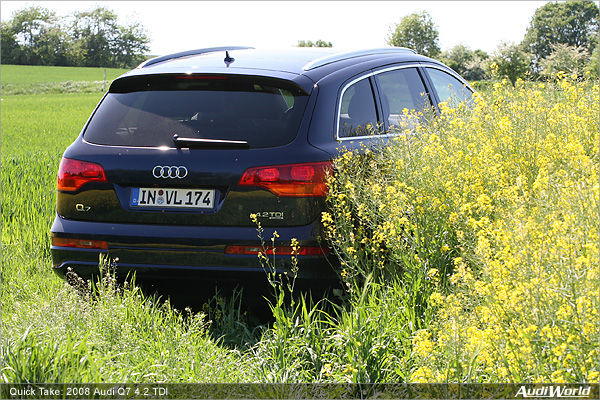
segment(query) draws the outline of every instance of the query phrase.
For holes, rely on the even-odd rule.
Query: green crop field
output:
[[[85,93],[70,93],[66,94],[55,94],[3,96],[1,103],[2,133],[2,155],[29,155],[40,152],[54,154],[60,154],[78,135],[87,119],[101,98],[103,94]]]
[[[0,65],[0,71],[1,87],[3,96],[11,94],[29,94],[62,93],[102,92],[103,89],[107,89],[110,82],[127,71],[126,69],[102,68],[61,67],[43,66],[34,66]]]
[[[9,65],[0,65],[0,76],[2,81],[2,85],[8,84],[21,85],[37,85],[47,83],[56,83],[70,81],[104,81],[104,73],[106,70],[106,78],[109,82],[128,71],[126,69],[106,68],[95,68],[39,66]]]
[[[178,309],[131,286],[117,287],[109,274],[95,286],[69,285],[52,273],[49,230],[55,215],[55,179],[62,152],[76,137],[103,94],[97,86],[65,86],[62,82],[102,82],[103,69],[2,66],[1,132],[1,189],[2,193],[0,383],[61,382],[263,382],[267,383],[464,382],[598,382],[599,336],[598,218],[599,118],[598,84],[564,79],[554,83],[518,85],[515,89],[499,82],[475,102],[473,109],[445,107],[443,116],[411,136],[400,136],[387,150],[363,157],[347,152],[336,161],[340,172],[332,178],[328,212],[322,215],[330,245],[343,261],[340,277],[349,291],[339,305],[298,299],[292,304],[282,301],[287,288],[274,286],[271,322],[260,324],[241,311],[242,295],[227,299],[216,296],[199,313]],[[260,392],[257,397],[270,398],[274,393]],[[122,72],[111,71],[108,80]]]

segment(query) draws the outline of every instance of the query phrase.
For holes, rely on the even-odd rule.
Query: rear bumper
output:
[[[171,282],[175,285],[199,281],[219,283],[236,283],[244,286],[259,281],[266,281],[267,276],[264,268],[256,255],[244,255],[224,254],[227,245],[261,246],[256,228],[242,227],[203,227],[108,223],[66,220],[57,216],[51,229],[52,237],[107,241],[109,250],[96,250],[56,246],[51,246],[54,272],[64,277],[69,269],[86,279],[98,274],[99,253],[107,254],[110,260],[116,260],[117,274],[120,278],[135,273],[137,281]],[[334,284],[337,280],[332,267],[337,260],[330,252],[329,255],[307,256],[297,256],[298,280],[321,285]],[[264,228],[263,236],[268,245],[276,230],[278,235],[274,246],[289,245],[292,238],[296,238],[301,246],[320,246],[321,226],[317,222],[306,226],[279,228]],[[293,262],[292,256],[269,257],[278,273],[290,275]]]

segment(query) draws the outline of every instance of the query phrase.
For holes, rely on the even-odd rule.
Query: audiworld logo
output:
[[[590,398],[592,388],[588,386],[570,387],[557,385],[559,386],[547,386],[533,387],[521,386],[514,397],[529,398],[579,398],[586,399]]]

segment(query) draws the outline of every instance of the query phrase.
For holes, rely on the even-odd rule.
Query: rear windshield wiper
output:
[[[228,148],[249,149],[250,147],[249,143],[246,141],[226,140],[214,139],[186,138],[178,137],[180,136],[176,134],[173,137],[173,141],[176,147],[181,148]]]

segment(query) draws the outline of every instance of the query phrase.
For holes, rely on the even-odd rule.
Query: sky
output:
[[[441,50],[447,50],[459,44],[492,53],[501,42],[521,42],[535,10],[549,1],[369,1],[349,0],[327,1],[272,1],[40,1],[24,1],[2,0],[0,4],[0,16],[2,20],[10,19],[14,11],[33,5],[39,5],[55,11],[60,17],[76,12],[87,11],[100,6],[108,7],[119,16],[119,23],[125,26],[137,21],[145,27],[151,41],[149,55],[160,55],[198,48],[218,46],[249,46],[259,48],[288,48],[296,45],[299,40],[324,40],[341,49],[386,47],[389,32],[403,17],[415,12],[426,10],[438,26]]]

